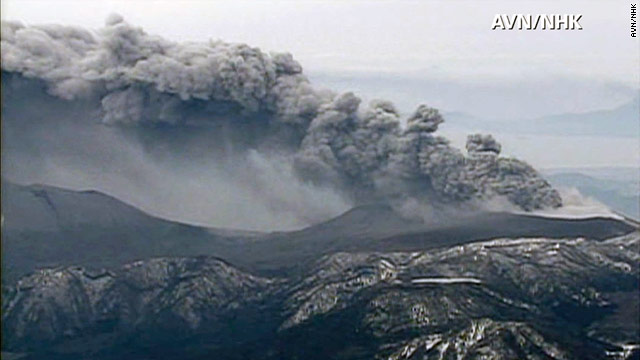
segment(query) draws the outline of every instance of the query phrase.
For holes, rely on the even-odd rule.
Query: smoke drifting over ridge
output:
[[[228,217],[212,215],[210,223],[241,226],[258,211],[270,219],[254,228],[301,226],[319,220],[355,204],[381,201],[395,203],[416,202],[433,207],[481,206],[484,201],[500,197],[525,210],[561,206],[560,196],[532,167],[518,160],[500,157],[501,146],[491,136],[473,135],[468,138],[467,155],[451,146],[445,138],[433,134],[444,120],[435,109],[422,105],[407,119],[407,126],[402,128],[398,112],[390,102],[377,100],[364,107],[356,95],[314,89],[291,54],[267,54],[246,45],[213,41],[206,43],[177,43],[149,35],[115,15],[108,18],[105,27],[96,32],[65,26],[28,26],[2,22],[3,122],[5,157],[11,161],[2,169],[23,181],[57,182],[73,186],[96,187],[116,194],[124,187],[134,203],[148,203],[147,210],[169,216],[145,198],[156,193],[140,191],[158,184],[157,192],[181,193],[187,188],[231,194],[234,201],[202,206],[198,211],[228,213]],[[198,202],[198,193],[190,193],[167,202],[173,206],[182,198],[183,208]],[[273,225],[287,216],[297,219]],[[87,172],[98,171],[98,176],[87,178]],[[40,159],[46,164],[34,165],[31,159]],[[248,208],[234,212],[223,207]]]

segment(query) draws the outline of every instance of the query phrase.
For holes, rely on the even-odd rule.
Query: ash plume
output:
[[[4,136],[12,171],[27,178],[38,172],[17,161],[28,144],[38,144],[41,139],[26,129],[64,127],[97,133],[107,128],[122,139],[116,146],[134,146],[144,159],[179,173],[190,163],[215,168],[215,176],[255,177],[254,184],[246,184],[252,194],[295,214],[307,203],[298,199],[275,199],[269,188],[277,183],[279,197],[287,198],[287,187],[304,198],[317,189],[334,192],[341,200],[304,218],[303,222],[313,222],[316,217],[345,206],[376,201],[392,202],[409,200],[436,206],[479,204],[486,200],[502,198],[525,210],[561,207],[561,197],[532,167],[521,161],[500,156],[501,145],[489,135],[470,135],[464,152],[451,146],[448,140],[435,134],[444,120],[436,109],[421,104],[407,119],[405,127],[396,108],[388,101],[376,100],[365,106],[355,94],[315,89],[303,73],[301,65],[289,54],[268,54],[244,44],[231,44],[220,41],[178,43],[150,35],[126,22],[119,15],[111,15],[101,29],[94,31],[59,25],[27,26],[12,22],[2,23],[3,124],[12,137]],[[87,157],[75,168],[104,167],[104,159]],[[54,141],[37,156],[54,157],[58,147]],[[29,97],[42,103],[41,113],[34,112],[24,100]],[[75,144],[72,138],[67,144],[75,154],[90,143]],[[47,174],[41,173],[36,179],[47,182]],[[204,185],[207,181],[205,173],[200,173]],[[116,172],[121,163],[116,163],[111,170]],[[32,95],[44,89],[46,94]]]

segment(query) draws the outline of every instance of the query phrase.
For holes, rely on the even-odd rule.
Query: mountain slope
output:
[[[97,268],[121,265],[131,261],[161,256],[185,256],[215,253],[227,249],[229,241],[238,244],[253,236],[247,233],[224,232],[172,222],[152,217],[110,196],[93,191],[72,191],[49,186],[22,186],[2,181],[2,227],[3,281],[13,281],[18,277],[40,267],[51,267],[75,264]]]
[[[386,205],[371,205],[356,208],[326,222],[298,231],[283,233],[260,234],[198,227],[169,221],[152,217],[107,195],[95,192],[78,192],[47,186],[24,186],[3,182],[2,191],[2,211],[4,222],[2,229],[3,279],[12,282],[22,275],[41,267],[79,265],[96,268],[119,266],[131,261],[166,256],[186,256],[209,255],[218,256],[246,270],[257,271],[263,274],[277,275],[304,270],[308,263],[324,255],[342,251],[410,251],[455,245],[500,237],[583,237],[601,240],[631,232],[633,227],[617,220],[601,218],[579,220],[553,219],[503,213],[487,213],[445,218],[428,224],[403,218]]]
[[[77,192],[45,186],[24,186],[2,183],[3,227],[2,345],[3,357],[34,359],[198,359],[446,359],[450,358],[535,359],[634,359],[639,356],[640,328],[633,310],[640,306],[639,230],[622,221],[600,218],[577,220],[547,218],[501,213],[484,213],[439,219],[425,223],[400,217],[390,206],[374,204],[353,209],[334,219],[296,232],[258,234],[200,228],[154,218],[101,193]]]
[[[353,209],[332,220],[294,232],[272,234],[263,241],[255,243],[248,251],[258,253],[269,253],[271,258],[267,261],[254,263],[255,269],[270,271],[283,269],[292,270],[304,268],[307,263],[316,259],[320,256],[337,252],[386,251],[414,251],[459,245],[484,240],[505,237],[546,237],[553,238],[582,237],[599,240],[622,235],[633,231],[634,227],[618,220],[605,218],[575,219],[561,219],[503,213],[478,213],[447,217],[427,224],[413,220],[402,218],[387,205],[369,205]]]
[[[15,287],[3,289],[3,349],[24,354],[27,359],[45,358],[54,359],[83,358],[102,359],[135,358],[192,359],[218,358],[231,359],[444,359],[452,358],[533,359],[614,359],[637,358],[640,336],[637,318],[620,316],[640,304],[638,282],[640,233],[603,241],[576,239],[501,239],[427,251],[336,253],[317,260],[307,274],[278,280],[248,274],[217,258],[163,258],[133,263],[109,272],[95,273],[77,267],[39,271],[20,280]],[[615,331],[611,331],[611,320],[617,321]]]

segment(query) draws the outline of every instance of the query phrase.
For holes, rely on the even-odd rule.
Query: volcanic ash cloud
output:
[[[444,120],[436,109],[421,104],[402,126],[398,110],[388,101],[376,100],[365,106],[353,92],[340,94],[313,88],[298,62],[289,54],[267,54],[254,47],[217,41],[178,43],[148,34],[115,15],[108,18],[104,27],[96,31],[58,25],[30,26],[9,22],[2,22],[2,75],[11,74],[43,83],[49,95],[68,102],[95,101],[98,126],[127,129],[141,133],[165,126],[175,129],[194,128],[221,136],[221,124],[234,136],[229,147],[238,153],[258,152],[266,156],[275,152],[282,161],[290,162],[297,181],[332,189],[354,204],[377,201],[411,200],[434,205],[480,204],[487,199],[502,198],[527,211],[561,206],[561,196],[531,166],[519,160],[500,156],[501,145],[489,135],[469,135],[465,153],[451,146],[448,140],[436,134],[438,127]],[[3,90],[12,92],[11,80],[3,81]]]

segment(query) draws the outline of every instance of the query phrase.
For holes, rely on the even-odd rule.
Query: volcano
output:
[[[78,358],[202,359],[216,356],[230,359],[435,358],[464,354],[469,357],[491,354],[494,358],[539,358],[600,359],[612,354],[626,359],[637,356],[638,263],[640,234],[633,224],[612,218],[562,219],[500,213],[484,213],[435,224],[403,217],[389,205],[377,204],[358,207],[328,221],[298,231],[261,233],[199,227],[156,218],[105,194],[93,191],[80,192],[39,185],[23,186],[4,181],[2,185],[3,322],[3,356],[61,359]]]

